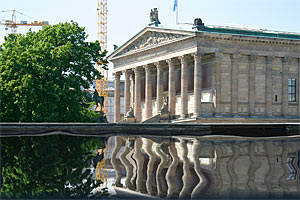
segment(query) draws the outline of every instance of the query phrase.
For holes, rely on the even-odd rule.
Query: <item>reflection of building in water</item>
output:
[[[169,110],[173,119],[177,118],[184,119],[195,117],[242,118],[299,118],[300,108],[299,99],[300,75],[299,58],[300,34],[262,30],[253,30],[249,29],[212,26],[205,26],[197,20],[196,25],[180,25],[169,27],[161,25],[146,27],[110,55],[108,59],[114,63],[114,71],[118,86],[121,75],[124,79],[124,109],[126,113],[131,105],[134,109],[135,115],[138,123],[158,114],[163,102],[163,97],[168,98]],[[116,101],[115,121],[120,121],[120,103]],[[116,91],[121,90],[117,87]]]
[[[180,124],[183,126],[165,124],[169,129],[168,135],[172,133],[171,129],[176,127],[185,130],[184,136],[168,137],[158,124],[153,125],[156,131],[151,134],[144,134],[140,137],[116,136],[114,149],[111,160],[116,173],[115,186],[126,189],[155,196],[173,198],[207,198],[244,199],[253,198],[257,199],[294,198],[299,198],[299,178],[300,165],[299,158],[300,154],[299,145],[299,125],[287,125],[292,131],[286,131],[278,125],[274,133],[274,124],[260,125],[247,125],[243,131],[238,126],[242,124],[216,124],[204,125],[195,129],[191,128],[196,124]],[[267,135],[272,136],[276,132],[282,136],[272,137],[261,137]],[[141,128],[142,132],[147,132],[146,128]],[[126,176],[122,174],[122,170],[126,170]],[[207,137],[200,136],[208,133]],[[229,131],[232,136],[226,135]],[[122,177],[126,180],[121,182]]]

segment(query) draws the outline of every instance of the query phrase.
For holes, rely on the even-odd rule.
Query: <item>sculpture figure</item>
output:
[[[154,10],[151,9],[150,14],[150,24],[148,25],[152,25],[155,24],[153,25],[158,26],[158,24],[161,24],[158,18],[158,12],[157,8],[152,9]]]
[[[167,98],[164,97],[164,102],[161,108],[160,113],[164,113],[168,112],[168,102]]]
[[[101,111],[103,111],[104,105],[104,98],[103,96],[99,96],[99,94],[97,90],[95,89],[93,96],[93,101],[97,102],[96,103],[96,105],[95,112],[97,108],[100,103],[100,107]]]
[[[134,111],[132,107],[131,106],[125,116],[127,118],[134,117]]]

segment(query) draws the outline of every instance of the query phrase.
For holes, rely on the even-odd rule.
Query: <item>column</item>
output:
[[[284,57],[282,61],[282,114],[284,117],[288,116],[288,79],[289,63],[289,59],[288,57]]]
[[[172,60],[172,59],[167,60],[167,61],[169,68],[169,74],[168,97],[168,105],[171,118],[173,118],[175,114],[176,100],[175,82],[175,66],[173,61]]]
[[[125,78],[124,93],[124,114],[125,116],[128,111],[129,111],[130,103],[130,72],[131,71],[127,70],[123,72],[125,73]]]
[[[298,103],[298,116],[300,116],[300,58],[298,58],[298,79],[296,81],[296,85],[298,80],[298,90],[296,87],[296,91],[298,91],[298,96],[296,96]]]
[[[232,116],[237,116],[238,114],[238,64],[239,54],[233,54],[231,58],[232,60],[232,67],[231,84],[231,98],[232,106],[231,110],[232,112]]]
[[[223,53],[215,53],[215,63],[213,67],[212,74],[212,87],[215,91],[216,98],[215,103],[215,114],[216,116],[220,116],[221,114],[221,71],[222,59]]]
[[[141,90],[141,69],[137,68],[134,69],[135,77],[135,81],[134,98],[134,113],[137,122],[141,122]]]
[[[134,103],[135,101],[134,96],[135,92],[134,94],[135,84],[135,80],[134,73],[130,73],[130,105],[133,109],[134,107]]]
[[[250,55],[249,58],[250,65],[249,76],[249,93],[248,97],[249,99],[249,114],[250,116],[254,116],[255,114],[255,78],[256,62],[257,56],[255,55]]]
[[[180,56],[179,58],[181,62],[181,114],[180,118],[186,118],[188,113],[188,75],[187,58],[184,56]]]
[[[146,78],[145,83],[145,101],[146,115],[146,119],[148,119],[152,117],[152,78],[151,67],[149,65],[145,65],[144,67],[146,74],[145,73]]]
[[[158,61],[157,63],[155,63],[157,70],[157,114],[159,113],[163,104],[163,72],[162,67]]]
[[[114,101],[114,121],[115,123],[120,121],[120,77],[121,73],[120,72],[116,72],[115,75],[115,84]]]
[[[274,57],[269,56],[267,57],[266,58],[266,102],[265,100],[266,106],[266,116],[272,116],[272,63],[274,59]]]
[[[193,53],[194,61],[194,116],[192,117],[199,117],[201,112],[201,56],[199,53],[195,53],[194,55]]]

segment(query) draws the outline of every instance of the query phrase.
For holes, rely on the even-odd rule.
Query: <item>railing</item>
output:
[[[111,157],[111,162],[116,172],[115,186],[126,188],[130,190],[155,196],[173,198],[294,198],[298,198],[300,190],[299,180],[300,170],[300,128],[299,124],[203,124],[199,125],[187,124],[29,124],[7,123],[1,125],[1,137],[5,137],[35,135],[66,134],[88,136],[115,136],[115,145]],[[121,183],[123,168],[126,172],[124,184]]]

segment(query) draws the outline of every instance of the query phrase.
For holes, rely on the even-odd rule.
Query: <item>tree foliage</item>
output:
[[[0,113],[0,121],[5,122],[90,122],[95,115],[89,108],[92,100],[86,92],[93,80],[101,76],[94,66],[97,61],[105,66],[107,62],[105,58],[106,52],[100,53],[100,47],[99,42],[86,42],[86,32],[76,22],[70,23],[62,23],[52,26],[48,26],[37,32],[29,31],[26,35],[16,34],[11,34],[6,37],[4,42],[0,47],[0,90],[1,94]],[[4,183],[1,188],[1,198],[5,197],[38,198],[42,197],[63,198],[85,197],[91,190],[91,184],[94,183],[90,175],[90,169],[84,171],[93,155],[92,151],[100,147],[102,143],[100,139],[81,137],[76,137],[56,135],[57,136],[29,137],[1,138],[1,166]]]
[[[89,120],[89,113],[87,113],[90,99],[86,95],[85,89],[88,89],[91,83],[96,77],[100,75],[94,66],[97,61],[106,64],[107,62],[104,58],[106,52],[100,54],[100,47],[99,42],[86,42],[86,35],[83,28],[78,26],[74,21],[70,23],[63,23],[52,26],[48,26],[37,32],[30,31],[25,35],[18,34],[18,35],[11,34],[5,38],[5,42],[0,46],[0,70],[1,106],[0,117],[1,121],[12,122],[81,122]]]

